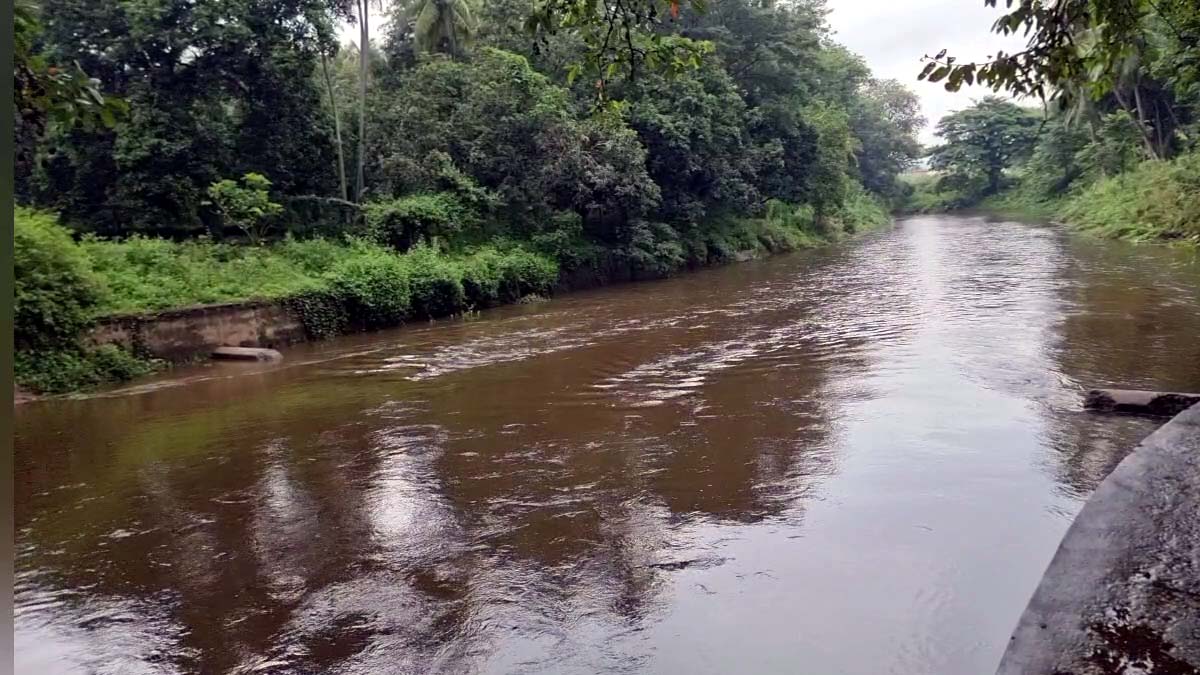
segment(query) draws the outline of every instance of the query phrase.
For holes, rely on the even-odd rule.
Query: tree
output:
[[[258,244],[263,241],[275,217],[282,213],[282,206],[270,200],[269,191],[272,182],[259,173],[246,173],[239,183],[229,179],[222,179],[209,186],[207,193],[211,201],[227,224],[231,224],[244,232],[253,244]]]
[[[561,210],[574,211],[584,218],[624,220],[641,216],[657,202],[659,190],[646,174],[646,153],[628,127],[605,117],[578,119],[569,92],[533,70],[523,57],[491,48],[482,48],[468,62],[432,58],[401,74],[380,91],[371,111],[378,147],[371,192],[381,198],[447,191],[501,212],[490,214],[517,227],[535,226]]]
[[[102,94],[99,80],[88,76],[77,63],[64,67],[48,63],[45,57],[35,51],[34,45],[44,30],[36,14],[36,8],[31,2],[21,0],[14,5],[14,108],[15,138],[14,169],[18,195],[26,199],[31,196],[29,182],[34,167],[36,147],[46,134],[50,124],[68,132],[78,126],[88,129],[110,128],[127,115],[128,107],[124,100]]]
[[[1081,129],[1068,123],[1061,114],[1048,119],[1042,124],[1036,146],[1021,172],[1021,190],[1039,199],[1052,198],[1065,192],[1071,184],[1083,176],[1087,172],[1086,164],[1080,161],[1081,150],[1089,141]]]
[[[180,234],[206,231],[205,188],[223,177],[251,172],[270,173],[282,194],[330,194],[334,188],[331,135],[315,79],[321,23],[328,23],[331,10],[325,0],[283,0],[271,3],[242,1],[212,4],[178,0],[154,0],[95,3],[84,0],[45,0],[43,7],[45,58],[50,62],[77,63],[111,92],[129,102],[130,115],[110,129],[64,129],[53,132],[41,146],[42,166],[33,178],[35,201],[61,211],[67,219],[108,235],[140,231]]]
[[[417,49],[426,52],[442,52],[454,57],[462,56],[466,47],[479,29],[475,9],[470,0],[411,0],[406,5],[402,6],[395,20],[406,26]]]
[[[857,141],[851,133],[847,114],[836,105],[824,102],[817,102],[806,107],[802,113],[803,118],[817,133],[817,149],[806,186],[805,201],[813,206],[820,226],[824,226],[826,218],[831,211],[843,204],[849,187],[848,169]]]
[[[365,178],[364,169],[366,158],[367,139],[366,134],[366,114],[368,81],[370,73],[369,68],[371,46],[369,28],[369,17],[370,11],[369,0],[356,0],[360,32],[359,49],[359,104],[358,149],[356,163],[356,175],[354,201],[362,203],[365,191]]]
[[[756,187],[756,158],[747,126],[747,110],[732,81],[715,60],[704,62],[699,70],[671,77],[658,73],[645,75],[620,94],[630,100],[627,119],[647,151],[647,170],[662,192],[662,203],[655,216],[664,221],[692,224],[700,222],[715,209],[744,212],[757,208],[762,199]]]
[[[1010,168],[1015,160],[1031,153],[1037,137],[1039,119],[1029,111],[999,97],[986,97],[970,107],[943,117],[938,123],[936,133],[944,142],[932,151],[931,164],[934,168],[945,171],[951,180],[976,188],[984,195],[993,194],[1001,190],[1005,170]]]
[[[858,99],[850,110],[850,126],[859,143],[856,153],[856,173],[864,187],[878,194],[892,197],[896,196],[898,175],[910,167],[922,151],[916,135],[926,122],[920,112],[920,102],[914,93],[895,80],[880,80],[870,79],[860,90]]]
[[[949,90],[977,82],[1016,95],[1047,95],[1069,80],[1088,79],[1093,98],[1112,91],[1134,44],[1142,40],[1148,17],[1164,21],[1190,49],[1200,47],[1193,29],[1197,27],[1197,10],[1194,0],[1060,0],[1053,2],[1038,0],[1005,0],[1008,12],[995,21],[992,32],[1005,35],[1022,33],[1028,36],[1026,50],[1013,54],[997,53],[992,60],[980,63],[959,63],[943,50],[927,64],[920,77],[936,82],[946,78]],[[985,5],[996,7],[998,0],[984,0]]]
[[[1053,102],[1061,110],[1076,111],[1109,99],[1131,114],[1138,124],[1147,156],[1161,159],[1170,157],[1181,148],[1175,132],[1196,120],[1196,104],[1200,99],[1200,6],[1193,0],[1006,0],[1007,12],[993,23],[993,32],[1008,35],[1020,32],[1028,37],[1025,49],[1014,54],[997,53],[986,62],[960,63],[944,49],[930,59],[918,77],[935,82],[945,80],[948,91],[976,83],[1017,96],[1034,95]],[[1099,122],[1097,114],[1088,116],[1093,125]],[[998,0],[984,0],[987,5],[995,7]]]
[[[823,61],[824,43],[829,35],[824,0],[800,0],[784,3],[737,0],[714,0],[702,11],[684,12],[678,21],[679,29],[689,37],[711,42],[729,74],[736,83],[751,107],[785,98],[809,100],[825,93],[822,81],[830,74]],[[858,75],[847,68],[842,74],[849,76]],[[866,70],[859,58],[857,66]]]
[[[612,0],[608,2],[578,2],[574,0],[546,0],[535,5],[526,22],[526,28],[541,40],[563,31],[571,32],[580,37],[587,47],[570,69],[569,82],[584,73],[596,82],[595,92],[601,100],[607,97],[607,84],[619,73],[636,80],[640,70],[659,71],[674,74],[699,66],[701,57],[714,51],[711,42],[691,38],[672,29],[686,9],[701,13],[707,9],[706,0]]]

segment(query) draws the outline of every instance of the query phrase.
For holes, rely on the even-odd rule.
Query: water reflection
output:
[[[1076,412],[1078,382],[1189,388],[1200,380],[1200,269],[1170,252],[1075,240],[1054,229],[962,218],[929,218],[845,247],[704,272],[675,280],[576,294],[543,306],[506,308],[477,321],[451,322],[300,347],[282,368],[248,373],[211,366],[175,374],[189,383],[123,396],[39,403],[17,409],[18,663],[30,672],[489,672],[704,671],[967,672],[989,669],[1074,508],[1150,422],[1101,419]]]

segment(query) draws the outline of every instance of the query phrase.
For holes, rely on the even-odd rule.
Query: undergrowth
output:
[[[1192,153],[1169,161],[1146,161],[1130,171],[1108,178],[1102,178],[1067,200],[1060,212],[1062,218],[1080,229],[1104,236],[1137,241],[1158,240],[1200,246],[1200,153]]]
[[[928,213],[970,208],[1016,217],[1039,220],[1061,220],[1071,227],[1103,237],[1137,241],[1154,241],[1193,246],[1200,245],[1200,153],[1193,152],[1169,161],[1152,160],[1143,162],[1123,173],[1075,184],[1065,193],[1049,195],[1038,190],[1034,178],[1018,175],[1009,188],[997,194],[971,198],[941,186],[936,176],[925,175],[906,178],[913,189],[903,210],[910,213]]]
[[[259,247],[197,239],[181,242],[137,236],[117,241],[88,236],[76,241],[53,215],[18,207],[15,236],[17,383],[36,392],[63,392],[129,379],[152,371],[157,364],[110,345],[86,345],[86,336],[99,318],[113,314],[149,312],[191,305],[259,299],[282,301],[299,316],[310,339],[322,339],[353,331],[395,326],[408,321],[448,316],[552,294],[563,270],[604,266],[626,270],[627,278],[660,278],[686,268],[730,261],[761,252],[780,252],[809,247],[890,221],[880,201],[860,189],[852,190],[843,208],[817,219],[810,207],[771,201],[757,218],[726,218],[684,232],[663,223],[633,222],[623,245],[606,249],[583,237],[577,221],[540,233],[524,243],[499,238],[483,246],[447,250],[421,242],[401,253],[386,243],[395,237],[285,240]]]

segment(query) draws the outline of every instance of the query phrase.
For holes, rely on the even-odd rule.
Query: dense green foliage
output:
[[[167,234],[201,233],[216,226],[214,213],[203,204],[208,186],[224,178],[253,172],[265,175],[282,195],[328,193],[334,182],[330,120],[321,108],[315,73],[321,39],[334,29],[329,5],[321,0],[288,0],[266,3],[244,0],[203,4],[186,0],[90,2],[86,0],[41,0],[40,19],[45,28],[37,46],[50,62],[77,63],[107,92],[127,101],[130,115],[109,129],[54,129],[40,145],[32,175],[24,177],[37,204],[60,210],[70,222],[103,234],[120,235],[136,231]]]
[[[98,5],[78,0],[45,0],[41,6],[42,37],[31,49],[49,58],[77,61],[107,91],[128,101],[131,115],[108,129],[54,128],[37,146],[37,161],[23,176],[33,205],[58,211],[73,228],[106,236],[155,235],[265,238],[265,233],[338,236],[365,218],[400,250],[437,236],[444,247],[494,236],[526,238],[538,235],[566,212],[579,215],[585,236],[607,247],[628,245],[641,220],[661,222],[684,235],[710,217],[758,217],[769,199],[811,204],[820,212],[837,209],[855,179],[880,196],[895,197],[895,177],[914,158],[919,125],[915,95],[893,82],[875,82],[861,61],[831,42],[821,0],[776,5],[720,0],[701,13],[687,7],[668,30],[685,30],[712,52],[684,68],[643,68],[634,78],[606,72],[608,98],[622,103],[594,110],[594,85],[574,79],[571,66],[589,58],[579,30],[553,31],[533,40],[526,31],[530,7],[520,3],[414,2],[396,4],[382,49],[337,49],[332,42],[336,21],[355,15],[345,3],[297,0],[199,5],[181,0],[120,1]],[[351,193],[346,160],[362,165],[362,183]],[[252,188],[230,178],[260,175],[268,187]],[[362,215],[344,210],[347,202],[368,202]],[[362,126],[338,118],[362,110]]]
[[[1022,34],[1027,40],[1026,49],[1013,54],[997,53],[986,63],[959,63],[944,50],[931,58],[919,77],[937,82],[945,78],[947,90],[977,83],[1019,96],[1034,95],[1053,101],[1059,111],[1086,112],[1092,102],[1115,97],[1126,110],[1135,110],[1149,150],[1160,158],[1174,144],[1174,130],[1187,122],[1165,112],[1194,95],[1200,80],[1200,8],[1194,0],[1004,0],[1008,12],[995,21],[992,31],[1003,35]],[[985,4],[995,7],[999,0],[983,0]]]
[[[72,234],[51,227],[55,243],[95,285],[96,293],[80,310],[81,321],[56,333],[27,322],[30,331],[59,346],[74,339],[99,315],[259,297],[287,300],[317,336],[452,314],[550,292],[561,284],[665,276],[689,267],[738,259],[756,251],[796,249],[886,220],[887,205],[904,193],[896,178],[920,152],[915,136],[922,124],[915,95],[895,82],[873,80],[862,60],[833,43],[822,0],[773,5],[742,0],[717,0],[704,13],[685,5],[670,22],[629,14],[628,36],[638,58],[587,51],[594,32],[584,8],[561,8],[553,28],[526,2],[414,1],[393,5],[383,41],[371,44],[366,0],[197,3],[181,0],[44,0],[29,19],[28,51],[35,64],[78,62],[94,89],[128,102],[128,115],[104,125],[47,125],[30,143],[32,160],[22,167],[23,203],[56,214]],[[336,45],[335,26],[348,18],[359,22],[359,45]],[[50,218],[26,211],[27,221]]]
[[[62,342],[74,340],[81,330],[89,326],[94,313],[101,304],[104,294],[87,256],[72,240],[68,232],[59,226],[52,216],[35,213],[18,206],[15,216],[14,241],[14,341],[18,349],[38,349],[52,347]]]
[[[1152,239],[1182,242],[1200,246],[1200,154],[1194,153],[1169,161],[1153,160],[1142,163],[1131,171],[1100,179],[1069,198],[1060,213],[1068,222],[1103,235],[1137,240]]]
[[[998,58],[989,64],[945,64],[926,69],[933,79],[949,78],[951,89],[975,79],[1000,90],[1046,94],[1053,104],[1040,111],[1024,110],[992,97],[944,118],[937,127],[944,143],[933,151],[931,165],[942,173],[916,181],[907,207],[913,210],[976,207],[1058,219],[1109,237],[1194,243],[1200,235],[1200,188],[1195,177],[1200,144],[1200,6],[1193,2],[1078,0],[1046,4],[1021,0],[995,27],[1006,34],[1024,26],[1032,29],[1027,52]]]
[[[1196,245],[1200,242],[1200,154],[1192,152],[1171,160],[1147,160],[1129,165],[1118,171],[1104,171],[1095,164],[1075,165],[1068,158],[1053,167],[1041,163],[1051,152],[1043,148],[1058,141],[1044,139],[1030,160],[1011,169],[1007,189],[985,196],[936,174],[924,174],[905,177],[912,188],[904,208],[908,212],[927,213],[969,208],[1024,218],[1063,221],[1074,227],[1106,237]],[[1081,145],[1084,159],[1094,147],[1090,141]]]
[[[244,175],[239,183],[230,179],[223,179],[212,184],[207,191],[210,202],[226,224],[230,224],[245,233],[252,243],[258,243],[263,240],[276,217],[282,212],[282,206],[270,199],[269,190],[272,182],[260,174],[251,172]]]
[[[27,197],[31,187],[29,178],[34,168],[37,146],[49,130],[63,133],[78,127],[89,129],[113,126],[128,110],[124,101],[102,94],[98,80],[89,76],[77,65],[52,62],[47,55],[36,51],[36,42],[40,39],[43,28],[37,17],[36,7],[31,0],[18,0],[13,4],[14,122],[14,167],[17,178],[16,192]]]
[[[14,372],[17,383],[37,391],[58,392],[116,379],[125,379],[148,372],[151,365],[111,345],[94,348],[81,343],[81,334],[92,325],[95,316],[108,297],[102,277],[93,271],[90,259],[53,217],[17,207],[14,224],[14,342],[17,349]]]
[[[944,174],[915,180],[907,207],[915,212],[969,206],[1055,218],[1109,237],[1193,242],[1200,236],[1200,221],[1195,206],[1200,200],[1196,178],[1197,154],[1200,150],[1200,5],[1193,0],[1065,0],[1049,3],[1032,0],[1008,0],[1008,11],[992,28],[1003,35],[1023,31],[1028,38],[1027,49],[1015,54],[998,54],[987,63],[957,63],[943,51],[929,62],[921,78],[947,81],[947,89],[978,83],[1014,94],[1038,94],[1050,103],[1042,112],[1021,111],[999,99],[988,99],[942,120],[937,128],[945,143],[933,151],[932,166]],[[985,151],[983,129],[992,128],[1008,152]],[[985,155],[991,158],[989,178],[971,180],[971,164],[983,168]],[[1036,128],[1026,120],[1036,115]]]
[[[250,298],[281,299],[298,309],[312,337],[329,337],[349,330],[393,326],[408,320],[452,315],[516,300],[530,294],[548,294],[558,281],[558,266],[552,258],[515,245],[490,245],[450,256],[423,245],[403,254],[366,240],[290,239],[258,247],[198,240],[179,242],[135,236],[119,242],[89,236],[77,243],[53,216],[18,207],[15,244],[16,297],[14,330],[18,347],[17,382],[36,391],[56,392],[147,373],[150,364],[111,347],[89,348],[78,341],[99,316]]]
[[[930,159],[931,167],[944,173],[942,180],[944,185],[985,196],[997,193],[1003,186],[1004,171],[1031,153],[1036,141],[1036,128],[1039,123],[1038,116],[1010,102],[994,97],[987,97],[972,106],[945,116],[937,123],[937,135],[944,140],[943,144],[933,149]]]

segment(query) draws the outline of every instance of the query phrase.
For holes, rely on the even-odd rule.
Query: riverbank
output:
[[[580,238],[522,241],[497,239],[485,244],[450,251],[424,244],[402,253],[363,238],[286,240],[265,247],[136,237],[117,242],[86,237],[76,242],[50,215],[17,209],[17,326],[17,384],[33,393],[65,393],[132,379],[171,365],[204,357],[213,346],[224,344],[275,346],[462,314],[562,292],[622,282],[666,277],[683,271],[826,244],[886,224],[891,219],[876,200],[865,196],[819,227],[810,209],[774,203],[761,218],[741,218],[711,225],[689,238],[674,238],[672,229],[651,227],[629,245],[609,249]]]
[[[1076,230],[1108,238],[1139,242],[1157,242],[1188,246],[1200,246],[1200,153],[1191,153],[1170,161],[1146,161],[1129,171],[1081,185],[1068,192],[1046,196],[1039,193],[1021,175],[1005,190],[997,194],[980,197],[940,185],[937,176],[932,174],[908,179],[912,190],[903,213],[937,213],[965,209],[972,209],[1020,219],[1059,221]]]

